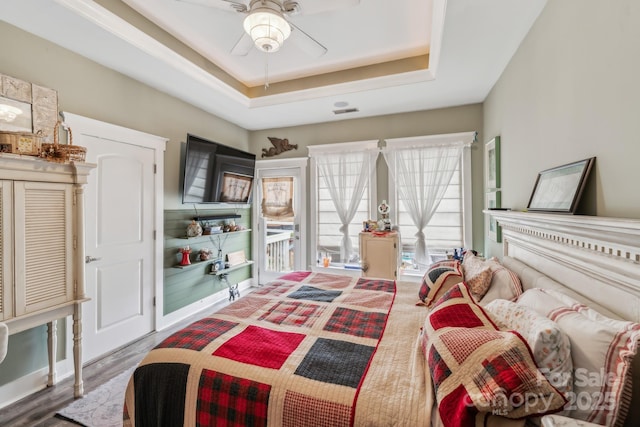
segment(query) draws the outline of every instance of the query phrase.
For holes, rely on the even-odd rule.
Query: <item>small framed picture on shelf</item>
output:
[[[485,185],[486,191],[495,190],[501,188],[500,157],[500,137],[497,136],[485,144],[484,162],[485,172]]]
[[[486,216],[485,226],[489,239],[495,242],[500,243],[502,240],[501,232],[501,228],[496,219],[492,215],[488,214]],[[491,191],[486,193],[486,208],[490,210],[501,207],[501,191]]]

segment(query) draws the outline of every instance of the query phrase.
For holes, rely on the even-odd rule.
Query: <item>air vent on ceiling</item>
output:
[[[359,110],[358,108],[350,107],[352,108],[347,108],[335,110],[333,110],[334,114],[338,115],[340,114],[344,114],[358,112]]]

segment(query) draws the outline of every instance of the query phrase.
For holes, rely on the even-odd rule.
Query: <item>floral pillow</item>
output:
[[[490,264],[483,259],[474,255],[472,252],[467,252],[464,256],[462,267],[465,281],[475,298],[479,301],[487,292],[491,284],[492,274]]]
[[[446,260],[432,264],[423,277],[422,283],[419,292],[419,298],[428,308],[442,295],[454,285],[463,281],[463,275],[460,261],[456,260]]]
[[[531,415],[540,415],[557,411],[565,405],[566,399],[549,382],[537,368],[525,340],[517,333],[510,331],[499,331],[482,307],[476,303],[466,284],[458,283],[437,300],[426,319],[421,338],[422,350],[427,360],[435,391],[440,418],[445,426],[474,425],[477,414],[486,413],[497,414],[510,418],[520,418]]]
[[[559,327],[555,322],[527,307],[507,300],[497,299],[484,306],[489,313],[493,321],[503,330],[515,330],[526,340],[533,353],[534,360],[541,371],[553,386],[569,398],[573,387],[573,365],[571,357],[571,348],[569,338]]]

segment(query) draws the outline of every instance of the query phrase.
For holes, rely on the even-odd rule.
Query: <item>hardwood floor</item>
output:
[[[0,410],[0,426],[7,427],[78,427],[78,425],[55,416],[56,412],[73,402],[73,375],[59,382],[54,386],[35,393],[15,403]],[[211,308],[192,316],[165,330],[151,333],[136,341],[84,366],[83,370],[84,390],[85,394],[90,392],[128,368],[138,364],[144,355],[172,333],[195,321],[204,317],[228,304],[225,300]]]

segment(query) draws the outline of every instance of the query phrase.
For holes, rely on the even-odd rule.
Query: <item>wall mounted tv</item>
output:
[[[244,151],[188,134],[184,159],[183,190],[183,203],[250,203],[252,194],[255,171],[255,155]]]

